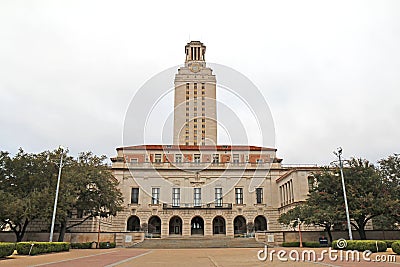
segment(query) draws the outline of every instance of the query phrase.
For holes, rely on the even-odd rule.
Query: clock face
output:
[[[195,72],[195,73],[200,71],[200,67],[199,64],[194,63],[190,66],[190,70],[193,72]]]

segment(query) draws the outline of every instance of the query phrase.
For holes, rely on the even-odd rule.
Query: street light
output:
[[[50,235],[49,240],[49,242],[53,242],[53,237],[55,221],[56,213],[58,199],[60,180],[61,176],[61,172],[63,165],[63,155],[64,149],[61,145],[59,148],[61,151],[60,163],[59,168],[57,183],[55,198],[54,203],[52,219]]]
[[[349,237],[350,240],[353,240],[351,226],[349,212],[347,200],[345,184],[344,180],[343,169],[343,165],[341,157],[342,153],[342,149],[340,146],[336,151],[332,152],[338,157],[339,161],[339,165],[341,176],[342,185],[344,198],[347,222]]]
[[[301,222],[300,218],[297,218],[298,225],[299,239],[299,247],[301,248],[303,247],[302,240],[301,224]]]

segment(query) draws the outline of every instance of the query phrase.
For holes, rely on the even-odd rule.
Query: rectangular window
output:
[[[134,164],[137,164],[138,163],[138,159],[136,158],[131,158],[130,162]]]
[[[155,162],[157,163],[161,163],[161,154],[155,154]]]
[[[219,154],[213,154],[213,162],[214,164],[218,164],[219,162]]]
[[[243,188],[235,188],[235,196],[236,204],[243,204]]]
[[[263,188],[256,188],[256,203],[258,204],[262,204],[263,202]]]
[[[200,163],[200,154],[194,154],[194,162],[196,163]]]
[[[215,188],[215,206],[218,207],[222,207],[222,188]]]
[[[139,188],[132,188],[131,191],[131,204],[138,204],[139,192]]]
[[[152,204],[159,204],[160,188],[152,188]]]
[[[189,89],[189,83],[186,83],[186,89]]]
[[[256,163],[263,163],[263,159],[256,159]]]
[[[175,157],[175,162],[180,163],[182,162],[182,154],[176,154]]]
[[[194,206],[199,207],[197,206],[201,206],[201,188],[194,188]]]
[[[172,191],[172,205],[175,207],[179,207],[180,205],[180,188],[173,188]]]
[[[202,83],[202,89],[205,89],[205,83]]]
[[[234,164],[238,164],[239,162],[239,154],[233,154],[233,162]]]
[[[194,83],[194,89],[197,89],[197,83]]]

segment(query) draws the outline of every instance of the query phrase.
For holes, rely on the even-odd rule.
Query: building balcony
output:
[[[182,203],[179,205],[173,205],[169,203],[163,203],[163,208],[164,210],[169,209],[232,209],[232,203],[223,203],[219,204],[215,203],[211,203],[196,205],[193,203]]]

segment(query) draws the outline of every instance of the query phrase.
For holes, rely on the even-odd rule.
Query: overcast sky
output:
[[[33,153],[63,145],[68,147],[73,154],[89,150],[98,154],[115,155],[115,148],[121,145],[125,113],[136,91],[155,74],[184,61],[184,46],[190,40],[201,40],[207,47],[206,60],[228,66],[244,74],[261,90],[271,110],[275,125],[278,156],[284,159],[284,163],[311,163],[326,164],[335,159],[332,151],[339,146],[343,147],[345,156],[365,157],[374,161],[400,151],[400,1],[239,1],[28,1],[2,0],[0,4],[0,149],[15,153],[20,146]]]

